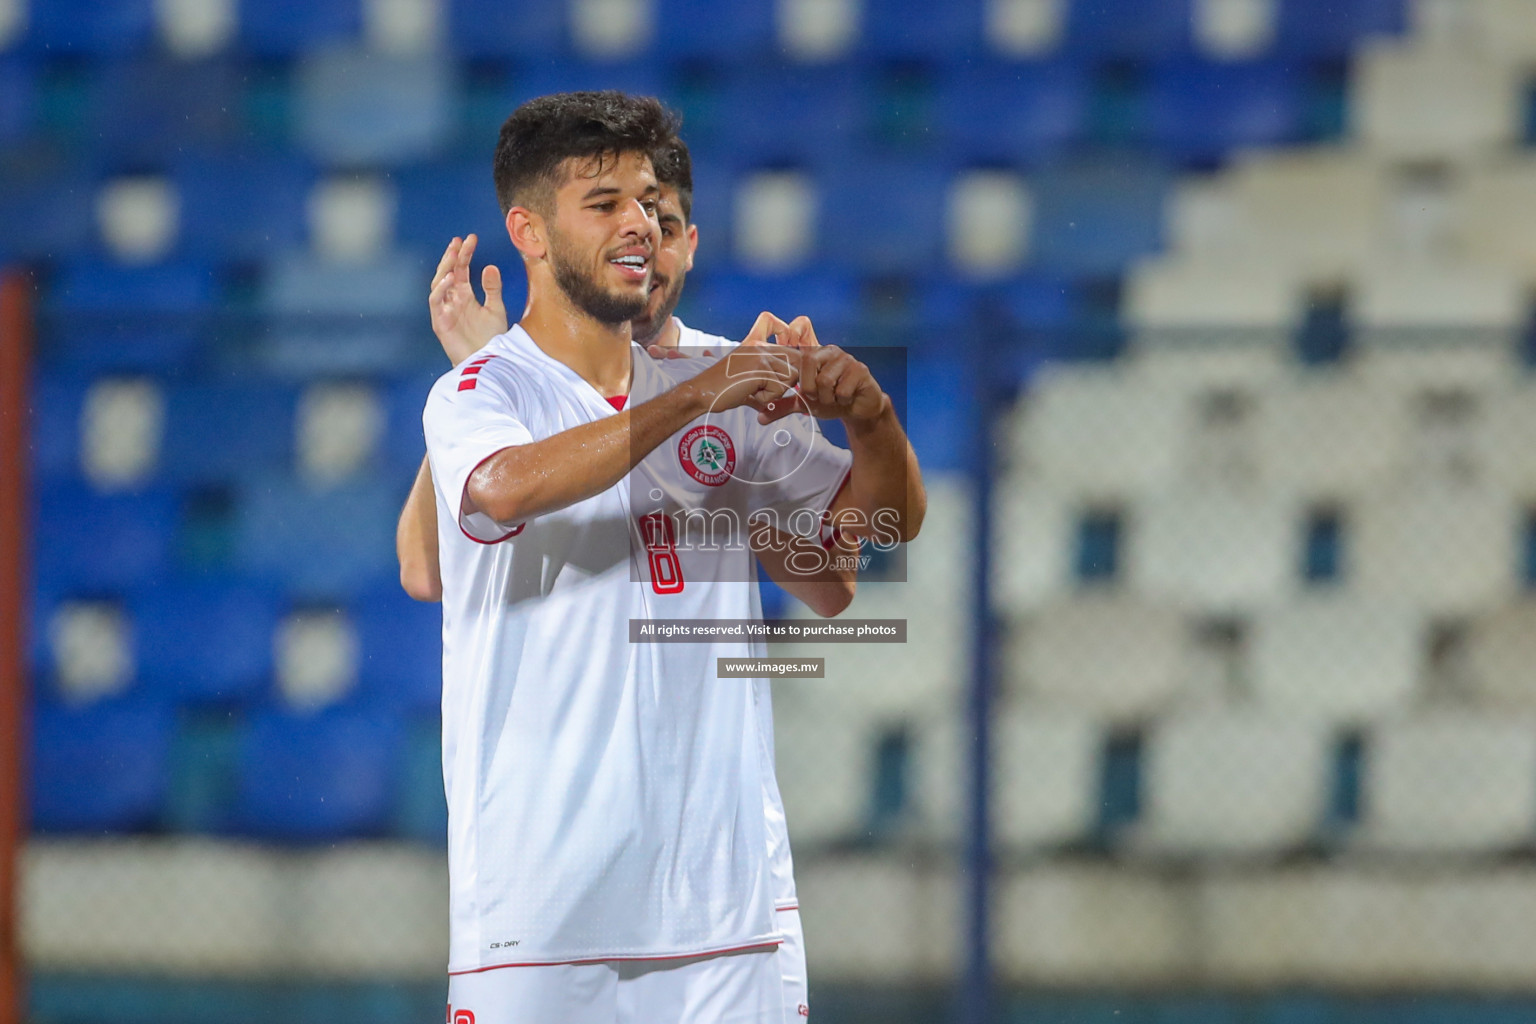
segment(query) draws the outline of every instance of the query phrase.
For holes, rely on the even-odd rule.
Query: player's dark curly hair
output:
[[[652,154],[654,171],[660,186],[677,190],[684,221],[690,223],[693,192],[691,157],[686,143],[679,137],[674,135],[659,146]]]
[[[547,213],[550,209],[554,190],[561,184],[560,171],[566,160],[596,161],[593,168],[583,168],[583,173],[600,174],[606,157],[631,152],[658,153],[675,137],[681,118],[655,98],[635,96],[616,91],[557,93],[532,99],[520,105],[502,125],[494,158],[494,181],[503,214],[519,205]],[[691,172],[687,179],[691,194]]]

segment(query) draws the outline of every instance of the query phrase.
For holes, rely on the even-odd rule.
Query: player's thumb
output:
[[[485,295],[485,306],[493,312],[505,315],[505,309],[502,294],[502,282],[499,270],[494,264],[487,264],[482,271],[482,285]]]

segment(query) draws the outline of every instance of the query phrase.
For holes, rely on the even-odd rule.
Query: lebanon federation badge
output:
[[[721,486],[730,478],[736,465],[736,455],[732,441],[726,432],[720,427],[706,424],[694,427],[686,432],[679,442],[678,453],[680,462],[684,470],[697,481],[709,486]]]

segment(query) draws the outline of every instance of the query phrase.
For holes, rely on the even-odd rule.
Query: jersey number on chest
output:
[[[638,518],[647,553],[652,589],[659,594],[675,594],[683,591],[685,584],[682,574],[682,568],[675,546],[675,535],[672,520],[662,512],[653,512]]]

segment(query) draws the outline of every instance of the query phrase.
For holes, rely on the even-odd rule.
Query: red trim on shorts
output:
[[[506,968],[525,967],[587,965],[611,962],[649,962],[699,958],[755,950],[776,949],[785,940],[780,939],[736,947],[692,953],[660,956],[617,956],[560,961],[544,961],[497,964],[478,968],[448,972],[450,977],[487,972]]]
[[[620,395],[618,396],[608,396],[607,401],[617,410],[622,411],[627,400],[627,395]]]
[[[795,905],[791,905],[780,907],[775,907],[776,911],[784,911],[797,910],[799,909],[798,904],[793,904]]]
[[[520,534],[526,527],[526,522],[519,524],[509,532],[497,540],[487,541],[473,536],[464,529],[461,511],[455,518],[461,533],[468,539],[482,545],[491,546],[499,544]],[[502,448],[483,459],[472,469],[470,477],[483,465],[506,448]],[[461,510],[464,499],[467,495],[468,477],[466,477],[465,492],[461,496]]]

